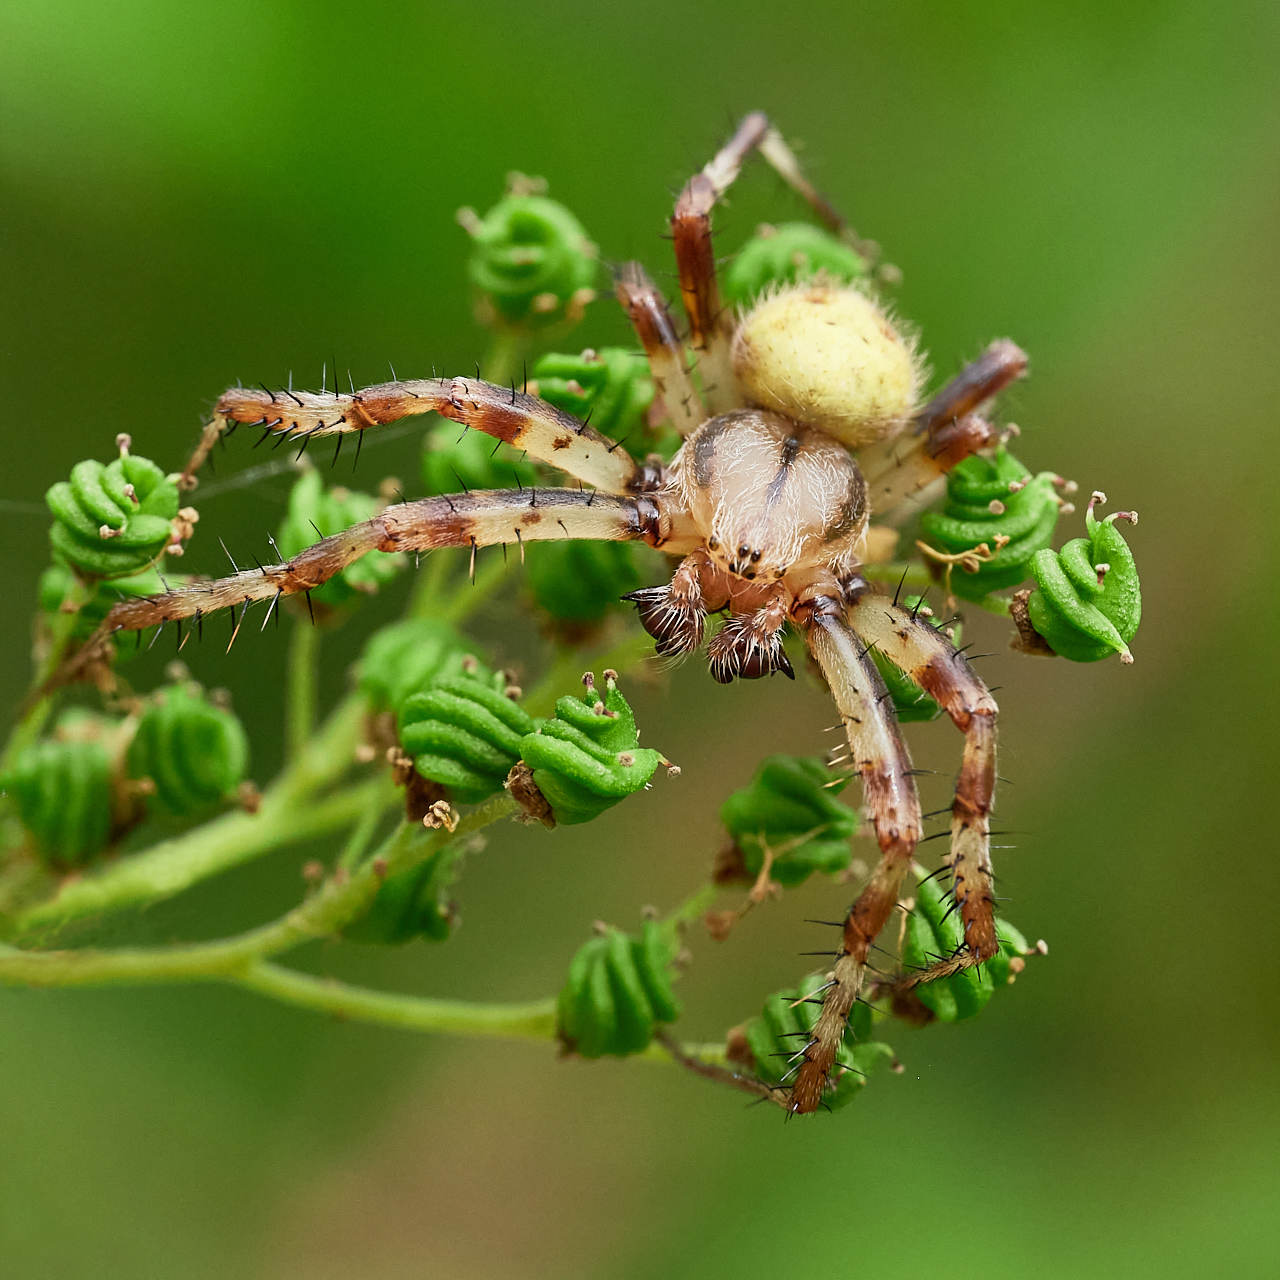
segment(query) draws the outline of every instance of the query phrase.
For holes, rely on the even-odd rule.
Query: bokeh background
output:
[[[208,403],[229,381],[312,382],[333,358],[358,381],[471,369],[485,338],[468,316],[456,206],[492,203],[509,168],[545,175],[609,255],[669,269],[663,224],[674,191],[746,109],[765,107],[798,142],[814,177],[905,273],[896,295],[944,376],[993,337],[1011,335],[1033,353],[1033,376],[1008,399],[1028,465],[1055,469],[1142,513],[1134,536],[1147,606],[1133,667],[1038,662],[1005,652],[1006,624],[982,619],[987,679],[1003,686],[1002,824],[1020,833],[1000,859],[1012,918],[1051,951],[973,1025],[895,1033],[906,1073],[877,1080],[848,1111],[800,1124],[662,1065],[558,1063],[547,1045],[457,1043],[335,1022],[217,988],[0,994],[0,1273],[43,1280],[240,1277],[268,1280],[706,1276],[1269,1277],[1280,1269],[1280,1125],[1274,885],[1276,671],[1280,106],[1276,91],[1280,10],[1263,0],[922,3],[384,3],[8,0],[0,6],[0,524],[4,537],[0,704],[15,706],[27,682],[28,613],[47,550],[42,491],[82,456],[108,457],[117,430],[169,467],[184,459]],[[460,887],[466,925],[450,945],[383,952],[320,945],[296,958],[307,967],[411,991],[516,999],[551,993],[593,918],[632,924],[641,903],[669,906],[699,882],[717,842],[715,808],[767,751],[820,752],[831,713],[816,689],[765,682],[720,688],[696,662],[634,690],[645,734],[685,771],[584,830],[499,829]],[[840,909],[845,890],[814,885],[751,917],[723,947],[699,937],[684,992],[689,1038],[715,1038],[800,973],[814,934],[800,919]],[[299,896],[299,865],[315,848],[280,853],[149,915],[149,937],[202,936],[274,914]],[[230,687],[252,730],[260,781],[279,763],[284,630],[186,654],[201,680]],[[186,567],[222,572],[215,536],[256,551],[281,518],[284,480],[208,498]],[[799,207],[763,167],[753,166],[718,217],[726,249]],[[910,733],[932,807],[944,802],[960,739],[940,723]],[[535,672],[547,649],[508,603],[479,619],[504,658]],[[324,679],[335,699],[365,633],[400,607],[394,591],[327,645]],[[388,472],[418,483],[416,432],[363,457],[364,486]],[[578,336],[593,345],[624,337],[615,307],[602,300]],[[241,435],[219,460],[224,473],[261,460]],[[130,670],[143,687],[161,677],[160,652]]]

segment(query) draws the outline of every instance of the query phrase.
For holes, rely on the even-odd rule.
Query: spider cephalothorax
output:
[[[689,335],[680,338],[661,294],[637,263],[618,269],[615,290],[644,348],[660,402],[654,409],[685,439],[669,466],[656,457],[641,464],[594,428],[528,392],[469,378],[401,380],[348,393],[232,389],[222,396],[182,479],[189,488],[214,442],[242,422],[297,441],[356,433],[414,414],[433,412],[506,442],[575,479],[579,486],[475,491],[400,503],[275,565],[115,606],[100,629],[103,636],[312,590],[370,551],[399,552],[570,539],[637,540],[680,559],[669,583],[630,595],[661,654],[687,653],[703,644],[708,613],[727,612],[707,651],[718,681],[793,672],[782,643],[787,624],[800,633],[839,710],[882,859],[846,915],[812,1035],[798,1048],[781,1097],[792,1111],[811,1112],[822,1104],[849,1015],[866,981],[869,949],[891,914],[921,836],[922,816],[909,753],[873,652],[915,682],[964,733],[964,753],[951,812],[949,867],[964,944],[939,964],[939,976],[987,960],[998,952],[988,832],[995,778],[995,702],[962,653],[924,615],[873,589],[861,571],[897,525],[937,492],[945,473],[998,440],[981,409],[1025,368],[1025,356],[1010,342],[997,342],[922,406],[923,369],[915,347],[870,290],[822,276],[765,292],[739,316],[722,299],[710,237],[711,209],[756,148],[853,253],[857,243],[841,218],[805,179],[789,149],[763,116],[755,113],[683,191],[671,222]],[[1114,644],[1101,624],[1091,624],[1090,644]],[[977,513],[1006,509],[995,497]],[[1035,499],[1053,500],[1046,479]],[[1023,485],[1001,481],[1006,498]]]

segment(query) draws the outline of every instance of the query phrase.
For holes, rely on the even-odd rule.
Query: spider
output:
[[[949,867],[964,931],[964,950],[938,965],[939,974],[993,957],[997,950],[988,831],[996,774],[995,701],[962,654],[918,612],[877,591],[862,574],[870,517],[893,525],[933,495],[944,472],[997,438],[980,409],[1025,369],[1026,357],[1012,342],[997,342],[923,404],[924,367],[915,346],[868,291],[818,279],[768,292],[740,317],[722,305],[711,238],[711,213],[752,151],[758,151],[834,233],[852,236],[843,219],[806,179],[793,153],[763,114],[753,113],[678,196],[671,224],[688,337],[680,338],[665,299],[637,262],[616,271],[616,292],[643,346],[666,414],[684,441],[669,466],[653,455],[642,465],[590,426],[525,392],[467,377],[396,381],[345,393],[232,389],[222,395],[182,478],[187,489],[216,441],[242,423],[298,440],[363,431],[429,411],[507,442],[579,482],[579,488],[545,487],[436,496],[386,507],[377,517],[315,543],[287,562],[115,606],[99,633],[147,627],[314,589],[367,552],[430,551],[485,546],[547,539],[641,540],[680,560],[669,583],[629,595],[660,654],[683,655],[701,647],[708,613],[728,611],[707,649],[711,670],[719,682],[793,673],[782,643],[787,623],[801,633],[837,704],[881,854],[880,864],[847,913],[816,1028],[789,1088],[790,1109],[808,1113],[820,1107],[849,1014],[863,986],[870,947],[890,916],[922,832],[922,817],[910,755],[870,649],[875,646],[934,698],[965,737],[952,811]],[[697,380],[685,359],[689,348],[697,356]]]

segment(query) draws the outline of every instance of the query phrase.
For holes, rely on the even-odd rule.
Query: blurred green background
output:
[[[612,259],[634,255],[666,272],[669,198],[745,110],[762,106],[800,143],[813,176],[906,274],[897,297],[943,376],[993,337],[1011,335],[1033,354],[1033,376],[1008,399],[1025,458],[1135,509],[1146,609],[1133,667],[1037,662],[1005,652],[1006,624],[980,619],[987,680],[1003,686],[1001,825],[1020,832],[1000,861],[1011,917],[1051,951],[974,1025],[894,1033],[906,1074],[877,1080],[849,1111],[801,1124],[660,1065],[557,1063],[549,1047],[451,1042],[338,1023],[217,988],[0,994],[0,1273],[43,1280],[234,1276],[268,1280],[705,1276],[1056,1277],[1274,1276],[1280,1269],[1280,1044],[1274,977],[1280,954],[1271,889],[1277,650],[1276,341],[1280,310],[1278,10],[1267,2],[883,3],[338,3],[10,0],[0,6],[0,395],[4,706],[15,706],[27,682],[28,610],[47,551],[43,489],[128,429],[138,451],[177,467],[216,393],[234,380],[312,383],[333,358],[359,382],[471,369],[485,338],[468,317],[457,205],[488,207],[510,168],[545,175]],[[717,842],[716,807],[767,751],[820,752],[831,711],[816,689],[767,682],[716,687],[698,661],[634,692],[645,735],[685,769],[584,830],[498,829],[460,887],[466,925],[447,948],[313,948],[299,963],[398,989],[503,999],[549,994],[596,916],[632,926],[642,902],[670,906],[700,881]],[[682,1031],[714,1038],[801,972],[814,932],[800,920],[842,908],[845,890],[815,884],[754,915],[721,947],[695,937]],[[272,915],[297,898],[306,849],[279,854],[148,916],[152,938],[207,935]],[[233,688],[264,782],[278,763],[285,629],[187,653],[197,678]],[[185,568],[223,572],[217,533],[238,557],[261,553],[283,510],[284,480],[209,498]],[[726,251],[766,218],[798,216],[796,200],[757,164],[717,217]],[[928,809],[944,803],[960,738],[940,723],[911,730]],[[364,634],[397,610],[403,584],[327,645],[325,682],[335,698]],[[362,485],[393,472],[417,484],[417,431],[363,456]],[[537,670],[541,641],[501,631],[511,605],[481,620],[503,657]],[[615,306],[600,301],[573,343],[623,338]],[[218,459],[223,474],[261,460],[242,435]],[[169,657],[158,650],[128,673],[146,688]]]

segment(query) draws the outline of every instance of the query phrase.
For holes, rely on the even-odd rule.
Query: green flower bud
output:
[[[721,806],[720,819],[742,852],[748,872],[755,877],[762,870],[765,844],[775,853],[770,877],[788,888],[801,883],[816,871],[834,874],[846,868],[851,860],[850,841],[858,826],[857,814],[834,797],[847,780],[827,769],[820,760],[778,754],[764,759],[749,786],[733,793]]]
[[[433,495],[457,493],[466,490],[490,490],[535,485],[538,477],[534,466],[514,456],[508,445],[496,444],[492,438],[477,430],[460,428],[455,422],[445,422],[427,435],[424,443],[423,476],[427,491]]]
[[[910,991],[939,1020],[949,1022],[971,1018],[983,1009],[996,988],[1011,984],[1016,970],[1013,961],[1035,951],[1020,932],[1007,921],[998,918],[995,924],[1001,951],[980,965],[963,969],[954,975],[918,985]],[[902,959],[906,972],[919,971],[951,956],[963,948],[963,930],[950,893],[939,887],[937,877],[921,879],[917,888],[915,908],[907,919]]]
[[[658,442],[647,426],[647,415],[656,393],[644,352],[638,349],[604,348],[584,351],[578,356],[551,352],[540,357],[533,368],[529,391],[564,411],[580,419],[622,445],[640,461]],[[669,433],[671,444],[678,445],[678,438]]]
[[[1094,517],[1093,507],[1105,497],[1095,493],[1086,513],[1087,538],[1073,539],[1058,552],[1040,551],[1032,558],[1031,569],[1037,585],[1027,601],[1027,612],[1034,628],[1056,653],[1076,662],[1093,662],[1119,652],[1122,662],[1133,662],[1128,643],[1135,635],[1141,620],[1141,594],[1134,557],[1115,523],[1120,518],[1136,520],[1134,513],[1114,513],[1100,521]]]
[[[458,803],[477,803],[501,790],[510,770],[520,758],[523,740],[536,729],[537,722],[492,683],[464,675],[436,679],[428,689],[407,696],[398,713],[398,728],[402,749],[413,758],[419,775],[448,787]]]
[[[860,254],[827,231],[809,223],[788,223],[777,226],[763,225],[736,255],[723,278],[723,293],[729,303],[746,308],[770,286],[790,284],[812,278],[822,272],[829,281],[846,283],[867,275],[868,264]]]
[[[614,672],[606,672],[606,695],[599,700],[591,676],[584,677],[586,698],[568,696],[558,699],[555,716],[521,739],[520,754],[532,770],[534,783],[550,805],[555,822],[570,824],[588,822],[624,798],[646,786],[659,764],[666,762],[657,751],[638,748],[638,736],[632,711],[618,689]]]
[[[941,714],[941,709],[934,699],[924,692],[916,683],[877,648],[871,648],[870,653],[892,697],[899,721],[904,723],[933,721]],[[958,622],[951,627],[953,643],[959,645],[963,628]],[[904,601],[905,606],[913,609],[922,601],[920,596],[907,596]],[[942,620],[931,616],[928,620],[935,629],[940,629]]]
[[[827,983],[824,977],[810,974],[796,989],[775,993],[766,1002],[761,1014],[744,1027],[747,1042],[755,1062],[756,1075],[763,1082],[777,1086],[794,1079],[794,1068],[817,1021],[821,999],[817,992]],[[871,1009],[866,1004],[856,1003],[850,1015],[832,1075],[833,1087],[824,1097],[825,1108],[835,1111],[848,1104],[859,1093],[873,1072],[893,1064],[894,1054],[889,1045],[871,1039]]]
[[[559,995],[557,1033],[567,1048],[589,1059],[607,1055],[625,1056],[643,1051],[650,1044],[656,1024],[673,1022],[681,1012],[672,990],[669,970],[676,951],[657,922],[646,921],[638,940],[611,926],[584,944],[574,956],[567,980]]]
[[[916,905],[908,919],[902,960],[907,972],[922,969],[961,950],[964,945],[963,928],[950,894],[939,887],[938,878],[920,880],[917,888]],[[993,980],[989,963],[964,969],[951,977],[923,984],[912,989],[922,1004],[943,1021],[955,1021],[974,1016],[985,1006],[993,991]]]
[[[603,618],[610,607],[619,605],[621,596],[641,586],[641,577],[636,561],[636,543],[603,541],[567,540],[562,542],[530,542],[526,549],[526,575],[538,605],[555,619],[571,622],[592,622]]]
[[[469,675],[492,684],[496,678],[476,660],[478,648],[449,623],[434,619],[409,618],[389,625],[376,632],[367,642],[360,662],[359,685],[375,711],[398,710],[410,694],[426,689],[436,678]]]
[[[35,838],[39,853],[45,858],[75,865],[84,863],[105,846],[111,833],[113,808],[113,761],[108,747],[96,737],[55,738],[35,743],[23,750],[2,787],[15,796],[22,823]]]
[[[306,470],[290,492],[287,516],[277,532],[277,545],[282,556],[289,559],[320,540],[374,517],[382,506],[373,496],[338,486],[326,490],[318,471]],[[313,602],[332,608],[350,604],[364,595],[373,595],[405,566],[405,556],[401,553],[386,553],[374,551],[364,555],[309,593]]]
[[[186,815],[232,797],[247,773],[250,747],[243,727],[235,714],[209,702],[195,684],[176,684],[157,690],[139,723],[127,755],[127,775],[132,778],[149,777],[155,783],[154,804],[174,814]]]
[[[106,466],[94,460],[81,461],[73,467],[70,481],[57,482],[47,491],[46,502],[54,518],[49,537],[56,555],[86,576],[105,578],[128,576],[154,564],[174,537],[170,521],[179,515],[179,494],[175,477],[169,478],[150,460],[128,454],[128,437],[121,436],[121,457]]]
[[[471,210],[459,211],[459,221],[473,238],[473,250],[468,262],[468,276],[478,296],[477,317],[482,324],[500,328],[531,330],[558,324],[576,324],[595,295],[593,287],[597,274],[597,249],[570,210],[541,194],[546,184],[513,174],[509,193],[481,219]]]
[[[383,882],[366,914],[343,929],[343,937],[353,942],[388,945],[401,945],[420,937],[433,942],[447,941],[455,920],[455,912],[445,893],[453,880],[454,854],[447,846],[419,864],[389,877]]]
[[[950,590],[966,600],[979,601],[990,592],[1019,584],[1030,575],[1032,556],[1050,545],[1061,506],[1055,491],[1056,476],[1047,472],[1034,476],[1001,446],[991,460],[976,454],[964,460],[947,475],[947,503],[942,513],[928,512],[920,520],[925,539],[948,555],[959,556],[985,544],[990,558],[981,562],[973,574],[957,563],[950,575]]]

